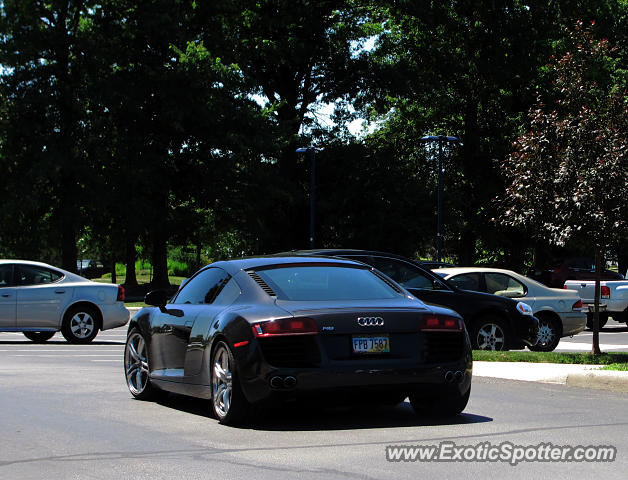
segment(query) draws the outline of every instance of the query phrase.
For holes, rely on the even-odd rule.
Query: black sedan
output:
[[[215,416],[223,424],[241,423],[253,408],[287,400],[321,398],[324,405],[336,399],[397,403],[408,397],[416,412],[443,415],[457,414],[465,408],[470,394],[472,367],[470,342],[461,317],[449,309],[427,306],[370,266],[349,260],[294,256],[284,257],[273,256],[218,262],[201,269],[176,294],[167,305],[165,292],[155,291],[147,294],[146,303],[155,306],[141,309],[130,321],[124,357],[126,382],[132,395],[139,399],[149,399],[162,390],[211,399]]]
[[[426,303],[450,308],[460,314],[464,319],[470,334],[473,349],[494,350],[519,349],[536,344],[538,335],[538,321],[533,315],[532,310],[527,304],[499,296],[460,289],[441,278],[420,264],[402,256],[382,252],[358,250],[323,249],[293,252],[304,255],[333,256],[356,260],[372,266],[379,270],[405,288],[416,297]]]

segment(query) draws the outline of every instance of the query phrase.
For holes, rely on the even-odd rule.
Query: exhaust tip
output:
[[[461,382],[463,378],[463,372],[461,371],[456,371],[454,376],[455,376],[456,383],[457,382]]]
[[[453,382],[454,378],[454,372],[450,371],[447,371],[445,375],[445,378],[446,382],[450,383]]]
[[[283,387],[284,385],[284,381],[281,377],[277,376],[275,376],[270,379],[270,385],[272,388],[279,389]]]
[[[291,376],[287,376],[284,380],[284,386],[287,388],[292,388],[296,385],[297,381],[297,380],[295,377]]]

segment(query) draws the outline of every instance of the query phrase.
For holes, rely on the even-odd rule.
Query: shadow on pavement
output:
[[[270,409],[263,409],[241,428],[274,431],[307,431],[346,430],[384,428],[399,428],[415,426],[459,425],[492,422],[492,418],[464,412],[456,416],[444,418],[416,415],[410,404],[406,401],[394,406],[367,404],[352,406],[325,407],[303,402],[297,402]],[[162,406],[195,415],[213,418],[210,401],[170,393],[157,402]]]

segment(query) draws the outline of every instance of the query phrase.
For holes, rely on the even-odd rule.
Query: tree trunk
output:
[[[125,261],[126,269],[125,286],[129,287],[134,287],[138,285],[137,280],[135,268],[136,255],[135,244],[135,236],[128,231],[126,232]]]
[[[117,284],[116,263],[115,257],[112,255],[110,262],[111,275],[112,281],[113,284]]]
[[[153,276],[151,284],[152,288],[166,288],[170,287],[167,264],[167,240],[162,225],[157,225],[152,229],[153,242],[152,254]]]
[[[599,313],[600,301],[601,265],[602,265],[601,250],[599,246],[596,246],[595,253],[595,288],[594,297],[593,340],[591,353],[594,355],[600,355],[601,353],[599,342]]]

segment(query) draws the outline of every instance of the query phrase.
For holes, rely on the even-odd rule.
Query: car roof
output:
[[[329,256],[331,257],[336,256],[352,255],[361,256],[383,256],[412,262],[420,265],[421,262],[396,254],[387,252],[372,250],[350,249],[310,249],[308,250],[297,250],[289,252],[280,253],[276,255],[283,255],[287,254],[300,255]]]
[[[439,274],[454,275],[454,274],[469,273],[478,273],[482,272],[487,273],[497,273],[512,274],[521,276],[522,275],[514,271],[505,269],[488,267],[448,267],[446,268],[440,268],[436,270]]]
[[[18,264],[38,266],[55,269],[57,270],[61,270],[60,268],[41,262],[24,260],[2,259],[0,259],[0,264]]]

